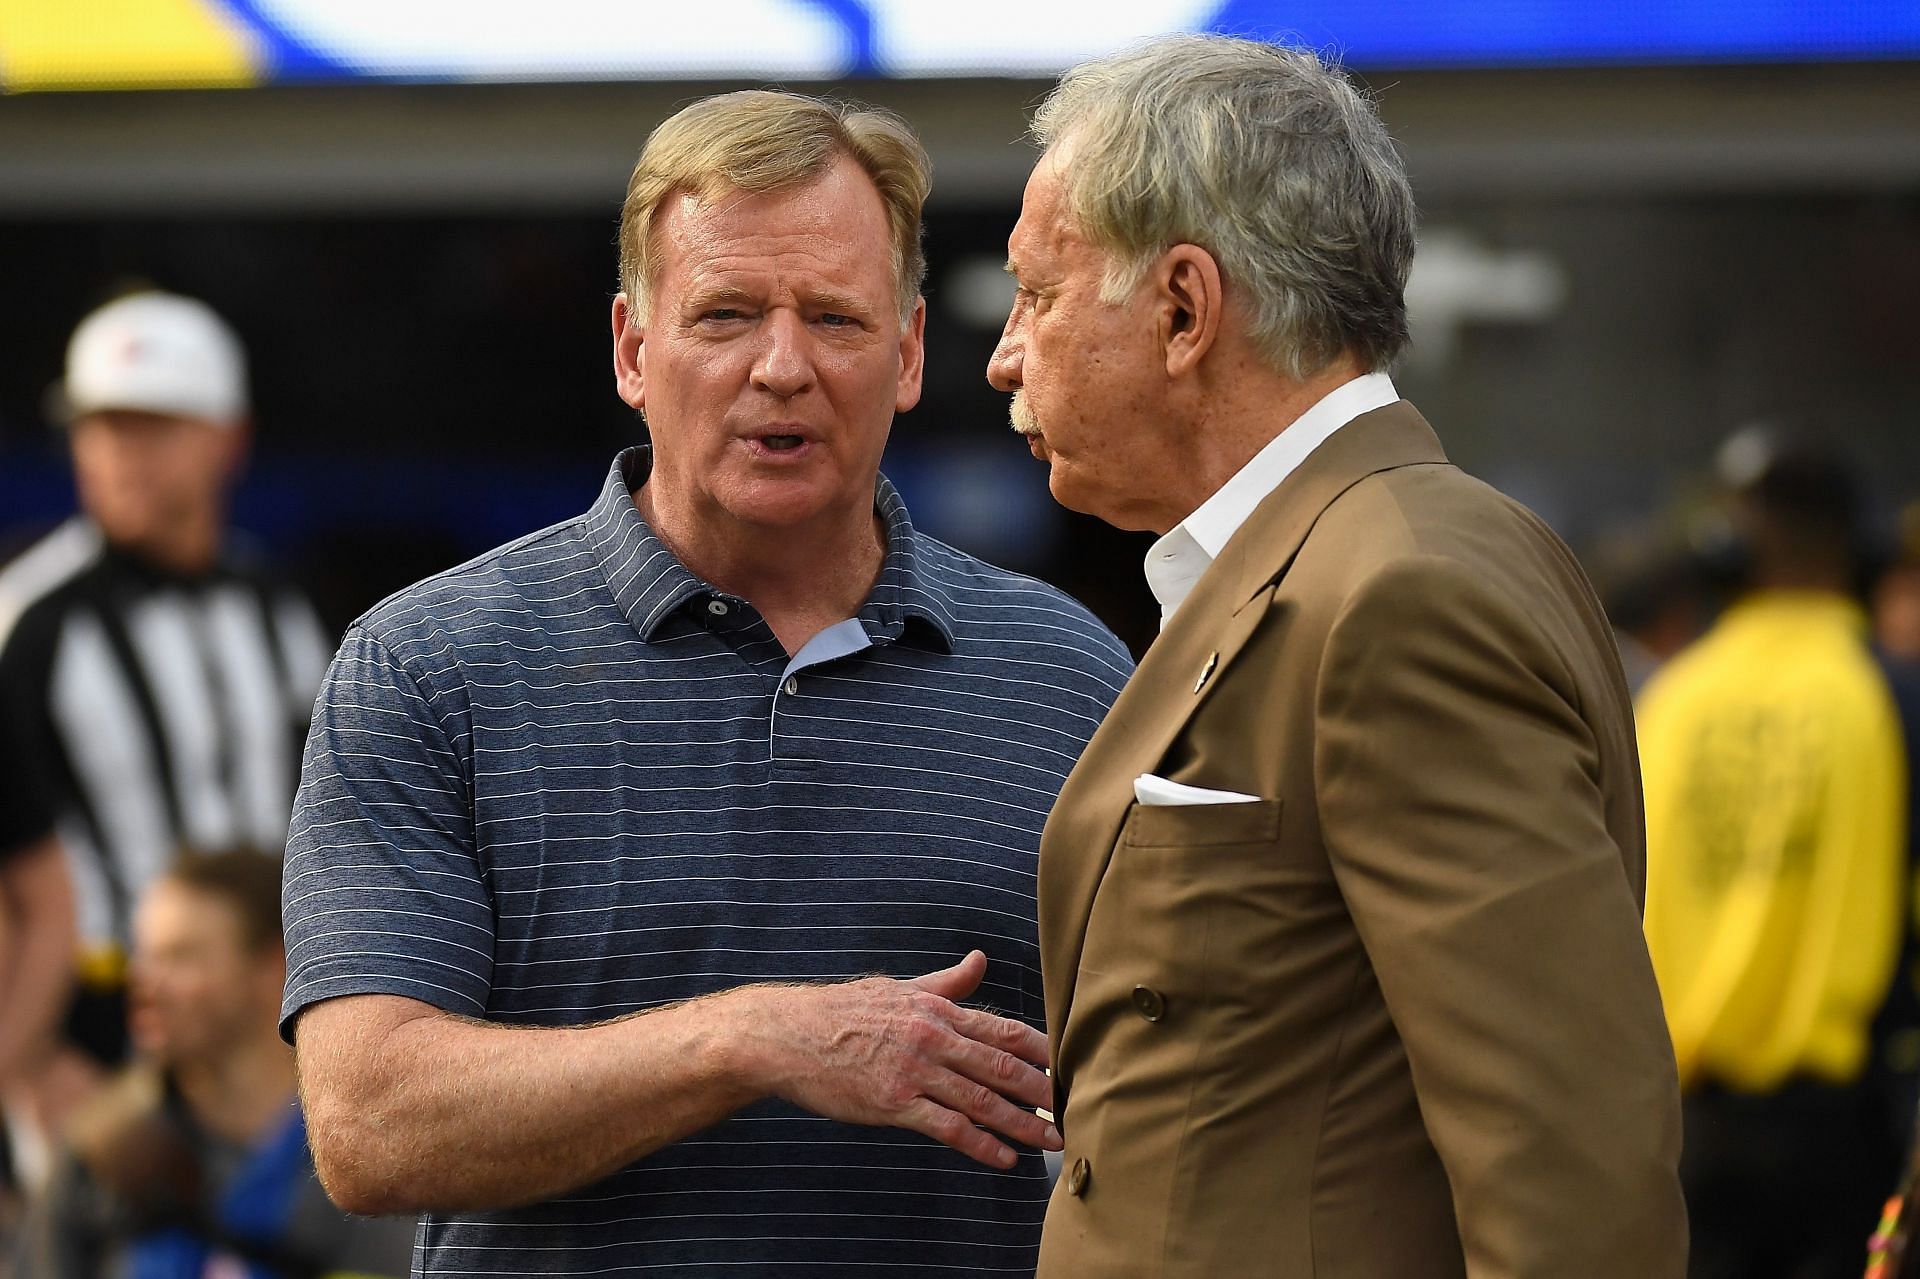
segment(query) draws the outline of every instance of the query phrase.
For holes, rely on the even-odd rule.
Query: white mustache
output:
[[[1025,436],[1033,436],[1040,433],[1040,428],[1024,396],[1024,391],[1018,391],[1013,394],[1009,409],[1009,416],[1012,429]]]

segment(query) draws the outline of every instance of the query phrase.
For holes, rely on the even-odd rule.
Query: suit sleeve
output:
[[[1524,614],[1452,561],[1417,559],[1386,570],[1358,589],[1332,627],[1317,697],[1316,783],[1325,847],[1405,1049],[1427,1130],[1447,1171],[1471,1279],[1594,1275],[1679,1276],[1684,1268],[1685,1228],[1677,1177],[1679,1122],[1675,1067],[1629,876],[1604,819],[1599,748],[1575,701],[1571,676]]]

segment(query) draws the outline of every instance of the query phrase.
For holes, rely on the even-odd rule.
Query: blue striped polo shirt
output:
[[[350,628],[320,697],[289,840],[285,893],[289,970],[282,1028],[306,1005],[335,996],[388,992],[501,1023],[559,1026],[596,1021],[753,982],[922,975],[982,948],[990,964],[977,1001],[1041,1027],[1043,1014],[1035,915],[1035,866],[1042,825],[1069,770],[1131,670],[1125,648],[1083,608],[1051,586],[989,566],[914,530],[897,492],[881,477],[875,502],[888,538],[883,570],[859,612],[790,657],[752,606],[697,579],[648,528],[630,498],[651,466],[644,448],[622,453],[590,511],[418,584],[378,606]],[[415,1272],[422,1275],[629,1274],[1032,1273],[1048,1189],[1041,1156],[1025,1151],[1014,1170],[995,1171],[910,1131],[844,1125],[768,1100],[567,1197],[521,1210],[427,1216],[416,1239]]]

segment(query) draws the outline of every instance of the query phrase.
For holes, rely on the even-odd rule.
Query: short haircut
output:
[[[901,118],[879,109],[776,91],[750,90],[709,97],[686,107],[657,127],[649,138],[630,177],[619,229],[621,285],[635,314],[645,320],[658,269],[655,225],[663,205],[676,195],[689,194],[708,202],[732,190],[764,194],[818,178],[842,154],[857,162],[877,187],[889,224],[898,306],[903,322],[911,315],[925,275],[921,214],[931,183],[930,163],[917,137]]]
[[[1830,446],[1808,436],[1782,435],[1772,441],[1772,451],[1760,469],[1735,494],[1775,535],[1793,542],[1822,547],[1851,558],[1861,553],[1863,505],[1858,481],[1847,459]]]
[[[240,923],[243,942],[249,951],[257,952],[284,946],[281,906],[282,862],[276,857],[255,851],[241,850],[216,853],[183,852],[162,879],[229,903]]]
[[[1032,132],[1043,147],[1072,146],[1064,181],[1068,209],[1088,241],[1112,257],[1101,294],[1114,303],[1133,291],[1154,259],[1174,244],[1191,243],[1210,252],[1248,312],[1251,338],[1269,365],[1295,378],[1306,378],[1351,349],[1372,370],[1385,370],[1408,343],[1404,291],[1415,248],[1416,212],[1405,168],[1375,108],[1341,71],[1304,51],[1218,35],[1181,35],[1162,39],[1071,69],[1038,110]]]

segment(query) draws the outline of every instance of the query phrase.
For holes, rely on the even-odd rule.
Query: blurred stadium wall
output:
[[[599,0],[412,0],[0,0],[0,554],[63,517],[73,500],[42,403],[73,322],[111,292],[145,281],[208,298],[245,332],[252,350],[260,434],[238,520],[302,565],[338,624],[404,581],[585,506],[613,449],[641,434],[606,373],[614,223],[628,167],[650,127],[692,96],[768,82],[863,98],[901,111],[934,154],[927,395],[898,425],[888,466],[926,525],[973,550],[1050,577],[1087,598],[1136,644],[1150,634],[1150,604],[1136,574],[1144,543],[1054,510],[1039,466],[1004,432],[1005,404],[981,378],[1006,300],[999,267],[1031,153],[1021,140],[1025,114],[1060,66],[1156,31],[1202,27],[1292,39],[1337,54],[1369,84],[1409,158],[1425,220],[1412,294],[1417,346],[1396,380],[1436,423],[1456,459],[1534,505],[1574,541],[1685,499],[1726,431],[1759,417],[1830,433],[1873,470],[1883,511],[1920,488],[1920,5],[1701,0],[1619,7],[1513,0],[1473,7],[1380,0],[1250,3],[772,0],[661,7]]]

